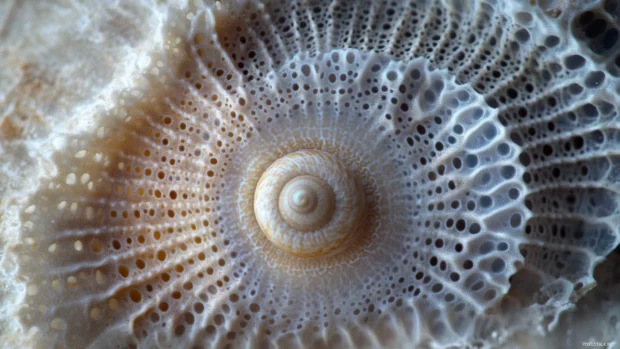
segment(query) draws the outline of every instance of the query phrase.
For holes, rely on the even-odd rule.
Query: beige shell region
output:
[[[0,342],[1,348],[337,348],[580,347],[593,340],[609,343],[617,334],[617,286],[607,293],[594,268],[606,258],[607,284],[617,283],[617,259],[610,255],[620,240],[620,130],[620,67],[617,1],[421,0],[290,0],[176,1],[170,4],[158,0],[53,2],[0,0]],[[568,313],[584,299],[597,316],[580,318]],[[549,334],[563,320],[568,326]]]
[[[254,209],[258,223],[269,240],[281,249],[291,254],[303,257],[314,257],[333,254],[347,247],[347,242],[352,240],[365,222],[367,209],[364,190],[355,177],[338,159],[327,153],[315,150],[301,150],[284,156],[273,163],[263,174],[257,185],[254,198]]]

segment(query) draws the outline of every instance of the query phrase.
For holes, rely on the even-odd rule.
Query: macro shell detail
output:
[[[327,153],[309,150],[302,150],[287,155],[277,160],[263,173],[255,191],[254,202],[255,215],[259,225],[269,240],[281,249],[297,256],[310,257],[336,253],[347,247],[347,242],[354,238],[360,227],[365,224],[366,205],[364,189],[353,175],[336,159]]]
[[[516,302],[515,315],[538,309],[556,320],[563,304],[576,301],[595,284],[592,268],[618,245],[618,112],[618,80],[598,66],[595,58],[579,52],[576,40],[538,8],[515,2],[475,1],[360,1],[247,1],[170,7],[161,45],[133,88],[119,92],[112,107],[94,116],[92,130],[61,136],[62,148],[54,153],[55,172],[44,178],[19,215],[22,243],[13,249],[26,294],[18,317],[25,327],[40,330],[36,345],[58,342],[60,347],[136,346],[145,347],[390,347],[404,341],[439,347],[492,339],[489,333],[509,326],[503,317],[508,301]]]

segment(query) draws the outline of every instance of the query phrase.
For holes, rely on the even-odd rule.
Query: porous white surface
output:
[[[282,345],[397,346],[414,340],[426,345],[485,343],[500,346],[550,347],[555,344],[582,347],[544,334],[560,322],[560,329],[577,328],[580,320],[559,321],[559,316],[595,285],[592,270],[618,243],[617,149],[618,83],[609,67],[614,58],[590,53],[570,19],[597,3],[585,1],[534,6],[518,2],[444,2],[387,6],[367,2],[258,4],[215,5],[136,2],[57,3],[6,1],[0,9],[0,89],[0,228],[2,271],[0,342],[9,347],[40,346],[53,341],[69,345],[137,344],[166,346],[180,343],[209,345],[275,343]],[[266,246],[248,208],[253,186],[266,166],[285,153],[308,146],[336,153],[362,178],[376,199],[377,217],[370,237],[342,257],[313,263],[296,260]],[[140,188],[158,200],[156,205],[141,198]],[[512,291],[498,310],[494,305],[509,291],[512,276]],[[183,193],[198,200],[179,204]],[[196,146],[188,158],[180,146]],[[220,141],[235,152],[219,153]],[[513,297],[516,305],[513,315],[506,312]],[[534,323],[540,334],[526,332]],[[182,136],[187,128],[201,132]],[[151,168],[154,176],[140,174]]]
[[[11,0],[0,2],[0,159],[0,258],[2,265],[0,288],[0,342],[3,348],[23,348],[32,345],[29,334],[20,326],[15,317],[23,298],[24,287],[15,283],[15,260],[5,254],[7,248],[19,241],[19,224],[18,213],[26,198],[38,185],[41,178],[52,176],[57,170],[50,158],[56,146],[62,144],[62,135],[93,127],[92,118],[84,116],[106,107],[106,99],[119,88],[133,84],[132,74],[149,63],[149,52],[162,41],[157,33],[165,13],[165,6],[155,1],[86,2],[66,1],[45,2]]]

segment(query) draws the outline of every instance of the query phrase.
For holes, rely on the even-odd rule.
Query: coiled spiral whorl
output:
[[[326,152],[315,150],[301,150],[286,155],[275,161],[261,176],[254,195],[254,208],[257,221],[267,238],[280,249],[294,255],[302,257],[314,257],[334,254],[346,248],[348,244],[364,222],[366,214],[366,201],[363,189],[355,177],[338,159]]]

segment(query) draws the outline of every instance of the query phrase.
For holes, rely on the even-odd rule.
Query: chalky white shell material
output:
[[[0,39],[0,199],[1,265],[0,330],[15,333],[0,338],[2,344],[40,348],[351,348],[484,346],[502,348],[535,326],[544,334],[597,283],[593,269],[617,247],[620,225],[620,67],[617,1],[497,1],[493,0],[385,1],[182,1],[171,4],[147,0],[87,6],[16,1],[21,10],[1,16]],[[3,18],[19,18],[48,5],[63,23],[59,32],[44,21],[12,20],[27,33],[18,41]],[[54,45],[27,56],[22,51],[41,45]],[[616,326],[611,315],[599,327]],[[19,80],[4,83],[7,71]]]

